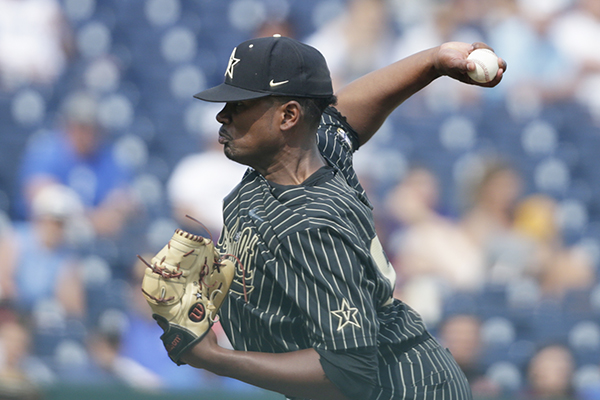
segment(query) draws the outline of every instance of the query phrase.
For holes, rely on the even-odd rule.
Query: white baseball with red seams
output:
[[[498,70],[499,69],[498,58],[494,52],[488,49],[477,49],[469,54],[467,60],[473,61],[476,65],[476,69],[473,71],[469,71],[468,74],[474,81],[481,83],[489,82],[495,78]]]

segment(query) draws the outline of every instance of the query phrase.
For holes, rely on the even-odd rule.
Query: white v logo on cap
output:
[[[233,70],[235,65],[241,61],[241,60],[237,58],[235,58],[235,54],[238,47],[234,48],[231,54],[228,64],[225,75],[230,77],[228,78],[233,79]]]
[[[269,83],[270,87],[276,87],[285,84],[289,82],[289,80],[282,81],[278,82],[274,82],[273,78]]]

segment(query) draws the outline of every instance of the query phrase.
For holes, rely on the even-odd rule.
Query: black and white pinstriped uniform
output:
[[[418,314],[401,301],[392,298],[394,273],[382,250],[374,228],[371,205],[352,168],[352,153],[359,147],[356,134],[335,109],[331,108],[324,113],[318,133],[318,142],[322,155],[334,168],[329,177],[313,185],[283,186],[272,185],[250,168],[241,182],[224,201],[224,229],[219,242],[221,252],[235,255],[241,260],[228,298],[221,310],[221,323],[235,349],[266,352],[285,352],[308,348],[339,350],[376,346],[378,350],[380,387],[371,399],[470,399],[470,392],[464,376],[446,350],[442,349],[427,332]]]

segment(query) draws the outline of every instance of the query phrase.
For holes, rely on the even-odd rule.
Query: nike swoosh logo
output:
[[[274,82],[273,78],[269,83],[270,87],[276,87],[285,84],[289,82],[289,80],[282,81],[278,82]]]
[[[256,209],[251,209],[249,212],[249,216],[254,219],[259,221],[260,222],[264,222],[264,220],[257,214]]]

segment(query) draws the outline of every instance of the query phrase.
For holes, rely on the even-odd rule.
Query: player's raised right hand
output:
[[[479,42],[471,44],[460,42],[447,42],[438,47],[436,52],[433,55],[434,58],[433,62],[436,72],[441,76],[448,76],[464,83],[486,87],[493,87],[499,84],[507,67],[506,61],[499,57],[498,61],[499,65],[499,69],[497,75],[492,81],[485,83],[474,82],[468,75],[468,72],[474,68],[473,64],[466,59],[473,50],[481,48],[486,48],[492,50],[487,44]]]

